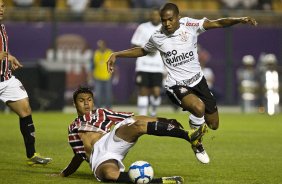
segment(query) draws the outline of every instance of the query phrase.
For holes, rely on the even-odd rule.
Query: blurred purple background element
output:
[[[275,53],[279,61],[279,65],[281,65],[282,45],[282,27],[252,27],[247,25],[241,26],[238,25],[231,28],[211,30],[199,36],[199,42],[205,49],[209,51],[211,55],[211,59],[207,66],[212,68],[215,74],[215,86],[224,94],[222,102],[225,103],[228,97],[230,101],[236,102],[233,97],[237,95],[237,84],[235,75],[238,68],[241,64],[241,59],[244,55],[251,54],[257,59],[262,52]],[[137,24],[124,24],[80,23],[61,23],[57,24],[45,23],[11,23],[7,22],[5,25],[9,36],[9,46],[10,52],[20,59],[23,63],[38,60],[46,57],[46,50],[52,46],[55,37],[63,34],[70,33],[78,34],[84,37],[88,42],[90,48],[95,50],[97,40],[103,39],[107,42],[109,47],[115,51],[125,49],[130,47],[130,40],[133,33],[136,28]],[[120,74],[120,82],[114,88],[114,94],[117,103],[127,103],[132,95],[135,87],[134,80],[134,72],[135,64],[134,59],[119,59],[118,65]],[[231,94],[226,89],[229,83],[232,87]]]

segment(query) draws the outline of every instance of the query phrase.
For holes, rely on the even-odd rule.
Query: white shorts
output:
[[[6,103],[8,101],[17,101],[28,97],[28,95],[22,84],[18,79],[13,76],[10,79],[2,82],[0,82],[0,100]]]
[[[98,141],[94,144],[92,154],[91,152],[90,161],[90,165],[91,169],[93,172],[95,177],[100,181],[100,180],[96,175],[96,170],[99,165],[108,160],[112,160],[112,159],[117,161],[121,172],[125,171],[125,167],[122,161],[129,150],[135,143],[130,143],[123,140],[119,138],[115,135],[117,129],[123,125],[127,125],[126,124],[130,125],[136,121],[132,118],[128,118],[116,125],[112,131],[106,134]]]

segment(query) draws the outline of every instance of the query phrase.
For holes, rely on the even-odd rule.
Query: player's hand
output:
[[[112,54],[108,60],[107,63],[107,69],[109,73],[113,73],[114,71],[114,64],[116,60],[116,58],[115,54]]]
[[[247,23],[252,25],[257,26],[258,23],[257,22],[254,18],[248,17],[242,17],[241,19],[241,23],[246,24],[247,24]]]
[[[24,66],[13,56],[11,55],[8,55],[8,59],[11,63],[12,70],[15,70],[22,67]]]
[[[1,50],[0,55],[0,60],[1,60],[5,59],[8,55],[8,53],[6,52],[2,52]]]

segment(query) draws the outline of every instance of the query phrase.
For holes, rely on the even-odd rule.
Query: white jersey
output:
[[[170,34],[165,34],[163,30],[161,29],[157,31],[153,34],[148,42],[143,48],[148,52],[152,52],[159,51],[168,73],[167,75],[166,84],[169,87],[175,85],[184,85],[192,87],[199,83],[203,76],[203,73],[198,59],[197,46],[197,38],[199,34],[205,31],[203,24],[206,18],[200,19],[201,20],[185,17],[180,19],[180,27],[174,33]]]
[[[163,73],[164,71],[164,67],[161,56],[160,56],[159,52],[154,52],[142,57],[137,58],[136,63],[136,71],[138,71],[154,73],[158,72],[159,73]],[[146,46],[145,45],[149,40],[151,36],[156,30],[160,30],[161,26],[161,24],[160,24],[156,26],[154,25],[150,22],[146,22],[139,25],[137,29],[135,31],[131,40],[131,44],[142,47]]]

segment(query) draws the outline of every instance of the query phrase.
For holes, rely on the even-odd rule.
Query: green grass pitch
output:
[[[207,165],[200,164],[196,159],[188,143],[183,140],[173,138],[149,136],[147,135],[143,136],[129,153],[124,161],[127,168],[135,160],[145,160],[151,163],[155,171],[155,176],[159,177],[163,176],[180,175],[184,177],[187,184],[275,184],[282,183],[282,114],[278,115],[270,116],[258,114],[252,114],[248,115],[242,114],[220,113],[220,128],[216,131],[211,130],[204,136],[204,145],[212,161]],[[44,167],[30,167],[26,165],[25,151],[18,123],[18,117],[14,114],[0,114],[0,126],[1,130],[0,137],[0,184],[26,183],[31,184],[67,183],[71,184],[78,183],[92,184],[98,183],[92,174],[87,163],[82,164],[76,173],[67,178],[53,177],[50,174],[59,172],[66,167],[72,157],[73,153],[67,141],[67,126],[74,118],[76,114],[65,114],[57,112],[48,112],[44,113],[34,113],[33,116],[36,128],[36,150],[42,154],[53,158],[53,163]],[[187,114],[182,112],[174,113],[160,113],[159,115],[165,117],[175,118],[181,122],[187,129]]]

